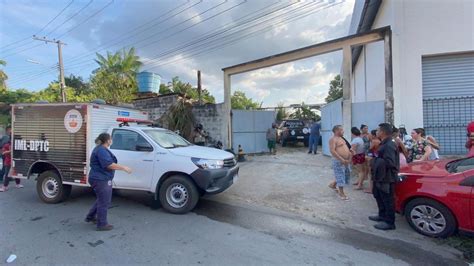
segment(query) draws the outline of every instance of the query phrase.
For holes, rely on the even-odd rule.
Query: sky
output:
[[[162,78],[162,83],[167,83],[175,76],[194,85],[197,81],[196,70],[202,70],[202,86],[209,90],[216,98],[217,102],[223,101],[223,75],[222,68],[338,38],[348,34],[354,0],[291,1],[281,0],[137,0],[0,0],[0,59],[8,61],[4,70],[9,77],[8,86],[13,89],[24,88],[31,90],[42,90],[52,81],[58,79],[58,53],[56,44],[33,40],[32,35],[59,40],[65,44],[62,49],[66,77],[71,74],[83,76],[87,81],[97,65],[94,60],[97,53],[103,54],[133,47],[144,64],[140,70],[158,73]],[[330,80],[341,71],[342,52],[335,52],[237,75],[232,77],[232,91],[240,90],[257,102],[262,102],[264,107],[273,107],[282,102],[286,105],[304,102],[309,104],[322,103],[327,94]]]

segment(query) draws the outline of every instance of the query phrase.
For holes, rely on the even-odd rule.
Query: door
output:
[[[275,111],[247,110],[232,110],[232,146],[234,151],[238,152],[238,146],[241,145],[245,153],[259,153],[268,152],[266,136],[266,132],[272,125],[275,121],[276,114]]]
[[[471,122],[474,115],[474,53],[462,53],[464,54],[443,55],[422,57],[422,64],[423,104],[423,125],[428,134],[434,136],[438,141],[441,147],[439,154],[448,155],[462,155],[466,154],[466,150],[464,146],[466,139],[466,125]]]
[[[113,142],[110,149],[117,158],[119,164],[132,168],[132,175],[122,171],[116,171],[114,179],[114,187],[119,188],[149,190],[154,174],[154,168],[155,154],[153,150],[149,151],[141,151],[137,150],[137,145],[142,146],[147,146],[152,147],[150,143],[142,136],[138,133],[134,131],[126,129],[114,129],[112,135]]]
[[[470,187],[470,202],[468,208],[465,209],[470,210],[470,224],[471,230],[473,230],[474,232],[474,157],[465,160],[463,164],[458,167],[458,171],[463,171],[465,178],[460,184],[463,186]]]

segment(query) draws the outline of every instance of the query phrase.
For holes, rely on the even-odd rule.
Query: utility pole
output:
[[[59,68],[60,90],[60,91],[62,102],[66,102],[65,83],[64,72],[64,68],[62,54],[62,45],[67,45],[59,40],[54,40],[56,39],[50,40],[45,38],[47,37],[39,38],[34,35],[33,36],[33,40],[43,41],[46,43],[56,43],[58,47]]]
[[[197,80],[198,78],[197,85],[198,95],[199,99],[198,102],[199,106],[201,106],[203,102],[202,100],[202,96],[201,79],[201,72],[199,69],[197,72]]]

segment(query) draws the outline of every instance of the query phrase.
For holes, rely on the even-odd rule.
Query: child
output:
[[[5,192],[8,190],[9,180],[10,182],[8,175],[10,170],[11,164],[11,145],[9,140],[8,142],[3,145],[2,150],[2,154],[4,158],[3,173],[4,173],[3,182],[3,187],[0,188],[0,192]],[[20,179],[15,179],[17,189],[18,188],[23,188],[23,185],[20,184]]]

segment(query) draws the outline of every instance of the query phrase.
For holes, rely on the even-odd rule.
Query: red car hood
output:
[[[430,161],[416,162],[408,164],[408,166],[402,167],[400,170],[400,175],[414,175],[421,176],[442,177],[447,175],[450,173],[446,169],[446,164],[453,160],[446,159],[444,160]]]

